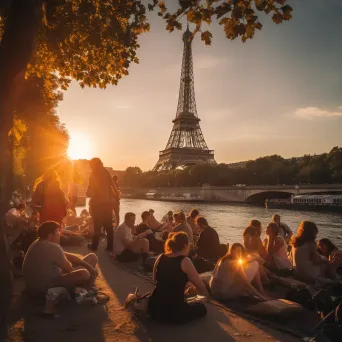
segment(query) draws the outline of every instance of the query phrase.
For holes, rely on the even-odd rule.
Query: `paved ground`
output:
[[[201,320],[180,326],[159,325],[149,319],[137,319],[121,307],[127,295],[137,285],[143,293],[151,290],[152,285],[141,278],[120,268],[113,263],[104,251],[98,250],[100,276],[96,285],[111,297],[107,306],[95,305],[88,303],[79,305],[73,304],[61,309],[61,315],[58,319],[52,320],[39,317],[40,307],[30,307],[24,310],[18,306],[21,297],[17,294],[13,309],[14,323],[9,341],[57,342],[58,341],[67,342],[71,341],[84,342],[124,341],[163,342],[175,341],[179,342],[188,341],[204,342],[211,341],[281,341],[288,342],[301,340],[292,336],[253,322],[249,322],[245,319],[218,307],[208,304],[208,316]],[[22,288],[22,281],[17,280],[15,293],[19,294]],[[88,253],[84,247],[73,250],[78,253],[83,254]]]

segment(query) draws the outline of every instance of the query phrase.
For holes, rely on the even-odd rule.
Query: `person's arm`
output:
[[[190,259],[187,257],[183,259],[181,263],[181,267],[183,271],[187,276],[190,282],[195,286],[199,293],[209,298],[210,296],[207,290],[205,285],[199,275],[193,264]]]
[[[153,282],[155,285],[156,281],[156,275],[157,267],[159,263],[161,256],[162,258],[162,253],[156,260],[153,268]]]
[[[182,223],[180,223],[172,229],[172,232],[177,232],[181,231],[181,229]]]
[[[60,246],[58,246],[56,247],[55,256],[55,264],[65,273],[69,273],[73,271],[73,267],[71,263],[66,256],[64,252]]]

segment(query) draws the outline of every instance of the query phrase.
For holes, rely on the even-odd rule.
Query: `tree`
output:
[[[3,31],[0,49],[0,111],[2,134],[0,151],[9,151],[6,147],[7,134],[13,125],[13,100],[16,88],[25,74],[38,76],[48,80],[58,74],[58,83],[63,89],[67,88],[72,79],[76,79],[81,86],[98,86],[102,88],[109,84],[116,84],[123,75],[128,75],[128,68],[132,62],[138,63],[136,52],[139,46],[138,36],[149,29],[146,14],[146,7],[143,0],[46,0],[6,0],[0,4],[0,35]],[[202,27],[216,19],[224,29],[227,38],[232,39],[239,37],[244,41],[253,37],[256,31],[262,28],[257,13],[271,14],[274,22],[278,24],[291,18],[292,8],[287,4],[287,0],[210,0],[206,1],[196,0],[178,0],[178,6],[174,12],[168,11],[164,1],[152,0],[148,6],[149,10],[159,9],[158,14],[167,22],[166,30],[183,29],[180,20],[185,17],[196,26],[194,33],[201,32],[201,38],[206,44],[210,44],[213,35],[208,30],[202,31]],[[2,158],[4,167],[10,160],[10,155]],[[169,0],[166,4],[172,4],[175,0]]]
[[[14,107],[16,115],[24,124],[26,129],[23,135],[23,143],[25,148],[25,152],[22,164],[27,184],[32,184],[37,177],[44,173],[47,169],[56,168],[65,162],[69,138],[66,128],[60,122],[56,112],[56,108],[58,104],[62,99],[62,94],[58,89],[57,77],[51,77],[48,81],[39,77],[30,76],[23,84],[20,94],[20,100]]]
[[[109,84],[116,84],[121,77],[128,74],[128,69],[131,62],[138,62],[136,54],[139,35],[148,30],[149,26],[146,16],[146,7],[141,0],[4,0],[0,3],[0,28],[1,32],[0,57],[0,147],[1,192],[0,216],[3,217],[5,205],[13,189],[13,151],[8,136],[14,124],[14,102],[25,75],[35,75],[48,81],[52,77],[57,74],[59,85],[65,90],[73,77],[82,86],[98,86],[102,88]],[[216,17],[224,28],[227,37],[232,40],[240,36],[243,41],[253,37],[255,31],[262,28],[255,11],[273,14],[273,22],[278,23],[290,19],[292,9],[286,4],[287,0],[207,0],[205,6],[202,0],[179,0],[179,5],[175,13],[168,13],[164,1],[152,0],[149,9],[159,8],[159,14],[167,21],[167,30],[181,29],[180,18],[185,16],[196,25],[195,33],[201,31],[201,37],[206,44],[210,44],[212,36],[208,30],[202,32],[202,23],[210,24],[212,17]]]

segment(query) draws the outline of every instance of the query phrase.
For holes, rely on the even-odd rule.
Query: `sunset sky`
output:
[[[205,46],[198,36],[194,39],[193,48],[196,102],[202,130],[209,148],[215,150],[216,161],[225,163],[253,159],[263,155],[278,154],[287,157],[326,152],[336,145],[342,146],[342,0],[290,0],[290,4],[294,7],[293,20],[278,26],[273,24],[270,17],[262,16],[263,29],[257,33],[253,40],[244,43],[226,39],[222,27],[215,25],[210,26],[214,39],[211,47]],[[106,165],[118,170],[131,166],[138,166],[144,170],[152,169],[158,158],[158,152],[165,147],[172,128],[172,121],[175,117],[177,105],[183,44],[181,39],[182,32],[167,33],[165,23],[153,12],[151,17],[151,31],[141,36],[138,54],[140,64],[131,66],[129,76],[121,80],[118,86],[105,89],[81,89],[76,82],[72,84],[59,106],[58,111],[61,121],[65,123],[72,139],[85,142],[87,153],[81,157],[100,157]]]

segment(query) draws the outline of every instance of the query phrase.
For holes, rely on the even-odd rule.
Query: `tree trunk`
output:
[[[13,125],[14,110],[13,105],[18,89],[23,81],[26,70],[28,64],[32,53],[35,36],[41,20],[42,0],[11,0],[10,6],[0,46],[0,178],[0,219],[1,229],[4,225],[4,216],[13,192],[13,157],[8,137],[8,134]],[[0,335],[0,339],[3,339],[7,329],[7,312],[11,297],[11,266],[3,230],[2,228],[0,231]]]

